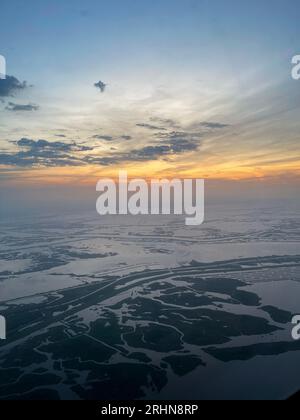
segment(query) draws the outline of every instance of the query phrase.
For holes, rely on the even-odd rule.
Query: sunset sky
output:
[[[127,169],[132,176],[155,177],[199,177],[224,180],[285,178],[298,184],[300,177],[300,117],[300,83],[291,78],[291,58],[300,52],[300,8],[298,0],[255,0],[247,2],[238,0],[121,0],[19,1],[1,3],[0,54],[6,57],[8,78],[0,81],[0,181],[2,185],[94,184],[100,176],[116,176],[119,169]]]

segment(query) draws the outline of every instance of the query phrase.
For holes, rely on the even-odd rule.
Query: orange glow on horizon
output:
[[[273,177],[288,176],[297,179],[300,177],[300,158],[298,162],[281,162],[270,165],[262,165],[256,166],[252,163],[247,165],[247,161],[236,163],[230,162],[210,164],[212,163],[182,162],[178,163],[169,161],[138,162],[125,164],[121,167],[118,165],[106,167],[101,167],[94,165],[88,166],[72,167],[39,168],[24,170],[22,172],[9,168],[9,176],[2,180],[2,184],[15,185],[95,185],[98,179],[105,177],[118,180],[120,170],[124,170],[128,172],[128,178],[159,179],[165,178],[169,179],[178,178],[200,178],[218,180],[235,180],[260,179]]]

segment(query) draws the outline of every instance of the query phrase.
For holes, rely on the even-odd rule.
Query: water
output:
[[[12,398],[115,399],[165,398],[174,399],[265,398],[278,399],[285,398],[299,388],[300,342],[291,339],[292,317],[300,311],[300,254],[299,250],[300,230],[299,208],[284,204],[269,207],[215,206],[207,208],[205,224],[196,228],[186,227],[183,218],[171,216],[145,216],[141,217],[119,216],[102,218],[93,213],[86,212],[27,218],[12,222],[1,219],[0,252],[0,313],[7,318],[7,341],[0,341],[0,399]]]

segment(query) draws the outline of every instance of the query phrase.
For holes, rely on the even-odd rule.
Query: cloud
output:
[[[154,124],[142,123],[136,124],[137,127],[145,128],[150,130],[157,131],[162,131],[179,130],[181,129],[179,124],[175,121],[171,119],[166,119],[157,117],[153,117],[149,120],[160,124],[159,126]],[[187,128],[190,130],[194,130],[209,129],[214,130],[221,129],[229,127],[229,125],[218,122],[203,121],[205,122],[196,123],[192,124]]]
[[[93,139],[104,140],[109,142],[114,140],[115,139],[111,136],[107,135],[96,135],[92,137]]]
[[[27,82],[20,82],[16,77],[7,75],[5,79],[0,79],[0,97],[7,97],[12,96],[18,91],[26,89],[28,86]]]
[[[9,102],[5,109],[9,111],[36,111],[40,108],[39,107],[38,105],[30,104],[16,104],[12,102]]]
[[[121,156],[111,155],[113,156],[107,157],[97,157],[89,156],[85,158],[85,163],[89,164],[93,164],[97,165],[98,164],[102,166],[108,166],[126,161],[126,159],[122,159]]]
[[[229,127],[229,126],[230,125],[217,122],[202,122],[197,126],[200,127],[211,129],[221,129]]]
[[[145,123],[140,123],[135,125],[138,127],[145,128],[151,130],[157,130],[164,131],[167,129],[163,127],[160,127],[153,125]]]
[[[170,146],[166,145],[158,145],[154,146],[147,146],[141,149],[137,150],[133,150],[131,153],[132,158],[144,158],[145,160],[149,160],[156,159],[165,155],[172,153],[172,149]]]
[[[95,135],[91,138],[95,139],[102,140],[109,142],[113,141],[117,138],[112,137],[114,136],[106,135]],[[119,137],[118,138],[122,140],[126,140],[127,141],[132,139],[132,137],[128,135],[122,135]]]
[[[198,133],[180,132],[174,131],[163,137],[164,138],[164,142],[170,145],[171,150],[174,154],[178,154],[197,150],[201,144],[202,133]]]
[[[86,146],[81,145],[74,142],[72,143],[67,143],[58,141],[54,142],[50,142],[46,140],[41,139],[36,141],[31,139],[23,138],[15,142],[16,145],[20,147],[24,147],[29,149],[33,151],[34,150],[50,150],[70,152],[76,152],[89,151],[93,150],[93,148]]]
[[[117,164],[122,164],[128,162],[143,162],[164,159],[186,153],[197,151],[202,144],[201,140],[202,134],[178,131],[164,132],[154,134],[154,143],[140,148],[135,148],[124,152],[120,152],[116,149],[110,149],[107,155],[101,156],[97,151],[97,146],[91,147],[73,142],[56,141],[52,142],[43,139],[35,140],[28,138],[22,138],[12,143],[18,148],[17,152],[0,154],[0,165],[9,165],[23,167],[37,167],[82,166],[92,164],[106,166]],[[92,138],[103,139],[107,141],[115,139],[111,136],[97,135]],[[123,138],[129,139],[132,137],[123,135]]]
[[[105,82],[100,81],[96,83],[95,82],[94,87],[98,88],[103,94],[105,92],[107,85],[108,84],[103,83]]]
[[[77,153],[90,151],[94,150],[89,147],[74,143],[55,142],[51,142],[41,139],[36,141],[28,138],[23,138],[13,143],[18,147],[18,151],[14,153],[4,153],[0,154],[0,165],[8,165],[24,167],[44,166],[44,167],[67,166],[77,166],[82,165],[83,160]]]
[[[197,150],[200,145],[200,143],[199,141],[195,141],[183,139],[177,139],[179,140],[174,140],[170,142],[170,147],[173,153],[178,154]]]
[[[169,144],[175,148],[180,146],[183,145],[188,149],[198,148],[197,147],[200,143],[200,141],[204,135],[204,133],[200,132],[195,132],[175,131],[174,131],[166,133],[164,132],[157,133],[156,132],[155,137],[159,139],[165,143]]]
[[[166,119],[157,117],[153,117],[149,119],[153,122],[154,122],[158,123],[169,128],[178,129],[180,126],[177,122],[172,119]]]
[[[201,145],[200,135],[198,133],[197,135],[189,133],[179,132],[174,132],[170,133],[161,133],[162,137],[155,145],[148,145],[140,149],[134,149],[128,152],[119,154],[113,154],[110,156],[99,157],[95,156],[89,156],[85,157],[85,162],[89,164],[97,164],[105,166],[120,164],[127,162],[136,162],[151,161],[161,159],[189,152],[196,151]]]

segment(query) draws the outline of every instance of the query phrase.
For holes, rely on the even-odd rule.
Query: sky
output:
[[[300,82],[291,78],[291,58],[300,52],[300,5],[298,0],[202,0],[51,0],[3,1],[1,5],[0,52],[7,61],[7,79],[0,81],[0,183],[2,187],[17,186],[95,185],[100,176],[117,176],[118,170],[128,170],[130,176],[203,178],[211,180],[283,183],[299,185],[300,175],[299,132]]]

